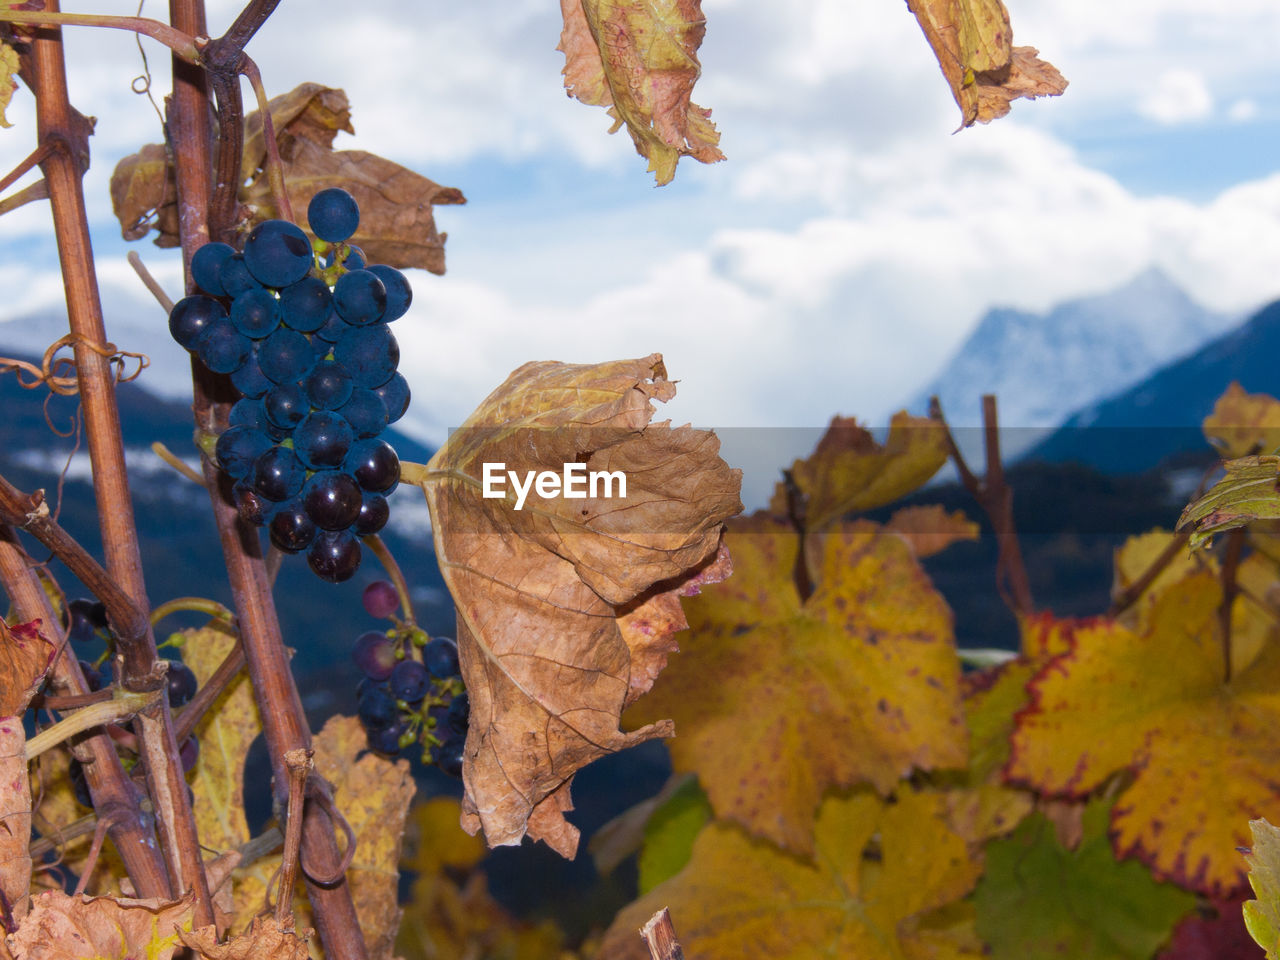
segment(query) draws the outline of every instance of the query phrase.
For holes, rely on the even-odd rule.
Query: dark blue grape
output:
[[[233,497],[241,519],[256,526],[263,526],[270,522],[275,513],[282,505],[265,497],[246,482],[241,480],[233,488]]]
[[[84,678],[87,689],[91,692],[95,692],[103,688],[102,679],[100,673],[94,668],[93,664],[85,660],[78,660],[78,665]]]
[[[373,273],[383,282],[386,294],[386,305],[382,318],[383,322],[391,322],[403,316],[408,310],[412,302],[412,291],[407,279],[401,271],[384,264],[374,264],[366,268],[369,272]]]
[[[250,272],[245,262],[243,254],[237,253],[223,261],[219,271],[219,278],[227,296],[234,298],[251,289],[259,288],[263,286]]]
[[[72,643],[85,643],[94,639],[99,626],[106,628],[105,606],[99,617],[96,607],[101,605],[90,599],[77,599],[69,602],[67,608],[68,625],[67,634]]]
[[[395,375],[400,353],[395,337],[384,323],[365,327],[353,327],[342,335],[334,346],[334,358],[347,369],[354,385],[374,389],[386,383]]]
[[[316,356],[306,336],[298,331],[282,327],[274,332],[261,344],[258,355],[258,361],[263,373],[276,384],[298,382],[315,366]]]
[[[300,492],[305,480],[306,469],[290,448],[277,445],[262,455],[255,462],[252,474],[252,486],[267,499],[279,502],[286,500]]]
[[[446,716],[446,723],[453,731],[463,734],[467,732],[469,721],[469,694],[465,690],[451,700]]]
[[[294,224],[281,220],[268,220],[254,227],[246,239],[243,253],[245,264],[253,276],[264,286],[282,288],[299,281],[308,274],[314,263],[314,253],[306,234]]]
[[[360,542],[348,531],[321,531],[308,552],[308,563],[314,573],[321,578],[329,582],[342,582],[354,575],[359,566],[361,558]]]
[[[460,668],[457,645],[453,640],[447,637],[435,637],[423,649],[423,660],[426,670],[433,676],[439,679],[448,679],[458,675]]]
[[[320,360],[304,381],[303,386],[311,406],[325,410],[335,410],[347,403],[351,396],[353,386],[350,376],[342,365],[334,360]]]
[[[190,268],[192,277],[199,288],[212,296],[223,296],[227,294],[220,276],[221,267],[226,260],[236,252],[227,244],[219,242],[209,242],[197,249],[192,258]]]
[[[184,741],[179,750],[179,754],[184,774],[189,773],[193,770],[197,762],[199,755],[199,742],[197,737],[191,736]]]
[[[196,342],[195,352],[205,366],[214,373],[229,374],[242,366],[251,350],[251,341],[239,332],[225,315],[208,324],[201,332]]]
[[[231,477],[238,480],[248,475],[257,460],[273,446],[271,438],[261,431],[249,426],[231,426],[218,437],[215,454],[220,467]]]
[[[363,439],[353,442],[343,465],[344,470],[354,476],[362,489],[375,493],[383,493],[393,488],[400,479],[400,463],[395,451],[387,442],[376,439]]]
[[[283,383],[272,387],[263,398],[262,404],[267,417],[271,423],[284,430],[292,431],[303,419],[309,411],[309,405],[302,388],[297,383]]]
[[[394,700],[384,683],[367,687],[360,695],[357,706],[357,715],[367,729],[381,729],[391,725],[398,719],[398,709]]]
[[[379,532],[386,524],[389,518],[389,506],[385,497],[380,494],[364,492],[358,517],[353,524],[353,531],[360,536],[368,536]]]
[[[342,464],[354,438],[350,425],[340,414],[327,410],[317,410],[307,415],[295,428],[294,437],[295,452],[310,469],[322,469],[328,467],[337,467]]]
[[[284,323],[291,328],[306,333],[314,332],[324,325],[332,311],[332,298],[328,287],[323,281],[315,277],[307,276],[280,291],[280,305]]]
[[[307,480],[303,488],[302,501],[308,515],[319,529],[331,531],[346,530],[358,519],[362,503],[361,492],[354,479],[347,474],[336,471],[328,470],[315,473]]]
[[[250,398],[260,398],[273,384],[262,372],[257,359],[258,344],[254,343],[242,366],[231,374],[231,381],[242,396]]]
[[[338,410],[350,424],[356,438],[375,438],[383,432],[388,423],[386,406],[376,392],[361,387],[353,389],[350,399]]]
[[[348,323],[355,325],[366,325],[378,322],[386,309],[387,301],[386,289],[377,275],[363,269],[352,269],[339,278],[333,287],[333,299],[336,310]]]
[[[368,631],[357,638],[352,651],[353,660],[358,669],[369,679],[379,682],[387,680],[396,664],[395,646],[385,634],[374,631]]]
[[[411,704],[422,700],[429,685],[429,678],[426,668],[418,660],[406,659],[396,664],[390,674],[388,683],[392,694],[398,699]]]
[[[104,689],[112,685],[115,681],[115,675],[112,660],[112,658],[109,658],[103,662],[98,671],[98,689]]]
[[[198,680],[190,668],[180,661],[170,659],[168,663],[167,680],[167,690],[170,707],[181,707],[191,700],[198,688]]]
[[[198,340],[205,329],[216,321],[227,317],[227,311],[223,305],[210,297],[198,294],[181,299],[175,304],[169,315],[169,329],[173,339],[189,351],[194,351]]]
[[[265,412],[262,403],[254,399],[245,398],[238,401],[233,405],[229,414],[228,421],[230,426],[247,426],[264,430],[267,422]]]
[[[340,243],[346,241],[355,231],[359,223],[359,208],[354,198],[347,191],[336,187],[322,190],[315,194],[308,205],[307,218],[312,230],[320,239],[332,243]]]
[[[244,336],[257,340],[266,339],[281,323],[281,310],[279,301],[269,290],[258,288],[241,294],[233,300],[230,311],[231,321]]]
[[[383,402],[387,413],[387,424],[394,423],[403,417],[409,405],[411,396],[409,386],[403,375],[397,372],[385,383],[378,387],[374,391]]]
[[[269,533],[272,543],[281,550],[287,553],[297,553],[311,545],[319,531],[298,498],[286,502],[272,517],[269,526]]]
[[[463,763],[463,755],[465,747],[465,740],[461,738],[450,738],[433,750],[433,759],[440,770],[450,776],[457,778],[462,777]]]
[[[393,756],[401,750],[399,742],[406,729],[406,725],[401,721],[386,727],[366,732],[370,748],[380,753]]]
[[[329,343],[336,342],[351,326],[335,310],[331,310],[326,319],[324,324],[314,332],[316,337]]]

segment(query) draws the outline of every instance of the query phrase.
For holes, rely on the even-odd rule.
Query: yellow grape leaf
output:
[[[13,125],[5,115],[7,109],[17,88],[15,77],[20,67],[20,59],[18,53],[8,43],[0,42],[0,127],[8,128]]]
[[[1176,530],[1191,529],[1190,546],[1194,551],[1217,533],[1240,527],[1258,520],[1270,521],[1280,519],[1280,456],[1247,456],[1224,462],[1226,475],[1198,499],[1187,505],[1178,522]]]
[[[568,93],[586,104],[606,107],[614,122],[611,133],[625,123],[639,153],[646,158],[659,186],[672,180],[680,156],[689,156],[706,164],[725,159],[718,147],[719,135],[710,119],[710,111],[691,102],[692,89],[702,70],[696,55],[705,33],[705,19],[701,11],[701,0],[561,0],[564,27],[558,49],[565,54],[565,86]]]
[[[607,933],[597,957],[613,960],[646,960],[648,952],[636,931],[658,909],[668,905],[686,955],[697,960],[740,960],[751,957],[791,960],[832,957],[878,960],[979,957],[983,954],[967,921],[950,928],[934,922],[937,911],[967,895],[981,873],[981,859],[970,855],[965,840],[948,828],[942,796],[903,787],[890,804],[868,791],[826,797],[816,819],[813,862],[796,858],[723,822],[711,822],[696,839],[689,864],[682,871],[621,911]]]
[[[1157,561],[1177,536],[1171,532],[1157,529],[1144,534],[1129,537],[1122,546],[1115,551],[1112,596],[1113,600],[1130,589]],[[1123,612],[1118,619],[1127,626],[1138,629],[1144,625],[1151,606],[1162,593],[1191,573],[1201,568],[1199,559],[1193,556],[1189,546],[1178,550],[1133,605]],[[1214,564],[1213,558],[1204,558],[1210,564]]]
[[[307,960],[310,931],[303,931],[301,936],[294,930],[281,928],[273,917],[256,917],[252,922],[248,930],[219,945],[215,927],[209,926],[187,933],[179,932],[181,942],[204,960]]]
[[[1280,831],[1264,818],[1250,821],[1253,845],[1244,855],[1249,867],[1248,879],[1257,899],[1244,902],[1243,909],[1245,924],[1251,936],[1266,952],[1267,960],[1280,960]]]
[[[1054,796],[1082,798],[1119,770],[1131,770],[1133,781],[1118,798],[1111,814],[1111,836],[1118,856],[1139,858],[1158,876],[1221,901],[1242,888],[1245,879],[1235,848],[1247,842],[1244,826],[1251,817],[1280,814],[1274,774],[1280,755],[1274,732],[1280,721],[1280,644],[1268,644],[1250,665],[1226,681],[1218,615],[1222,589],[1211,572],[1193,574],[1158,598],[1145,631],[1138,632],[1102,619],[1072,631],[1070,652],[1049,662],[1031,682],[1032,703],[1018,715],[1006,776],[1011,781]]]
[[[977,523],[968,519],[962,511],[947,512],[940,504],[911,506],[897,510],[889,519],[885,526],[885,530],[905,540],[916,556],[921,558],[933,555],[960,541],[977,541],[980,529]]]
[[[962,115],[962,126],[967,127],[976,122],[987,123],[1008,113],[1013,99],[1061,95],[1068,83],[1053,65],[1039,59],[1035,47],[1013,47],[1010,18],[1001,0],[907,0],[908,7],[915,16],[941,67]]]
[[[811,456],[794,462],[788,474],[803,501],[800,513],[808,530],[817,530],[851,512],[870,510],[896,500],[927,482],[948,459],[945,429],[936,419],[913,417],[901,410],[892,419],[886,445],[877,444],[871,433],[852,418],[834,417]],[[771,511],[781,516],[789,513],[782,484],[771,503]]]
[[[1238,382],[1232,382],[1225,393],[1218,399],[1212,412],[1203,422],[1203,429],[1207,439],[1224,458],[1230,459],[1255,454],[1271,454],[1280,450],[1280,401],[1266,394],[1247,394]]]
[[[75,898],[59,891],[47,891],[33,898],[31,910],[6,941],[16,960],[169,960],[180,944],[178,931],[191,929],[193,910],[193,894],[173,902],[109,898]]]
[[[779,521],[758,515],[732,523],[726,541],[736,569],[732,578],[687,604],[692,634],[688,646],[626,718],[633,724],[673,715],[679,735],[668,744],[676,771],[696,771],[717,815],[795,852],[812,851],[814,816],[825,790],[869,781],[885,794],[912,768],[964,767],[967,755],[951,614],[901,539],[864,520],[816,538],[815,593],[803,600],[793,579],[801,538]]]
[[[723,522],[740,510],[741,474],[718,457],[719,442],[711,432],[651,422],[651,399],[666,401],[675,395],[659,354],[644,358],[589,365],[544,362],[525,364],[485,400],[433,458],[421,480],[430,507],[438,561],[457,608],[461,669],[471,699],[470,725],[464,757],[464,826],[471,833],[483,827],[490,846],[517,844],[526,833],[571,857],[579,834],[562,816],[570,807],[569,786],[576,771],[598,757],[671,732],[669,720],[624,735],[617,727],[622,708],[645,692],[673,648],[669,635],[683,624],[672,598],[697,589],[712,567],[720,577],[729,567],[719,551]],[[527,503],[512,488],[544,471],[559,475],[573,462],[591,474],[613,474],[612,487],[592,482],[580,499],[528,492]],[[498,464],[517,481],[489,488],[500,498],[484,497],[486,464]]]
[[[335,803],[354,831],[358,840],[354,858],[346,874],[370,960],[391,960],[393,944],[402,914],[397,904],[398,868],[406,818],[415,789],[407,759],[391,761],[366,749],[366,736],[358,718],[334,715],[314,739],[316,772],[335,786]]]

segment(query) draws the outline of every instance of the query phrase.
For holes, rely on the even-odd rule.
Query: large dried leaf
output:
[[[0,717],[0,895],[19,917],[25,912],[31,877],[32,861],[29,855],[32,822],[30,785],[28,776],[23,723],[20,717]]]
[[[812,851],[813,819],[825,790],[869,781],[885,794],[912,768],[964,767],[967,753],[951,614],[903,541],[866,520],[815,538],[814,594],[804,599],[793,577],[802,540],[787,525],[759,515],[732,524],[726,542],[735,561],[735,576],[687,605],[693,633],[687,648],[628,715],[629,723],[674,716],[679,735],[668,745],[677,771],[696,771],[717,814],[792,851]]]
[[[817,530],[851,512],[870,510],[889,503],[925,484],[946,461],[948,454],[945,427],[934,419],[908,416],[903,410],[892,417],[888,439],[883,447],[854,418],[834,417],[811,456],[794,462],[789,472],[791,483],[802,498],[800,513],[808,530]],[[775,514],[788,514],[785,490],[780,486],[770,506]]]
[[[1159,598],[1142,633],[1102,619],[1072,631],[1070,652],[1050,661],[1031,682],[1032,702],[1019,716],[1006,773],[1012,780],[1052,795],[1082,798],[1119,770],[1132,771],[1133,781],[1120,795],[1111,813],[1111,836],[1118,855],[1141,858],[1155,875],[1222,900],[1243,888],[1244,874],[1236,848],[1248,842],[1245,825],[1251,817],[1280,815],[1274,776],[1280,754],[1274,731],[1280,722],[1280,644],[1268,643],[1249,665],[1226,680],[1218,613],[1222,590],[1211,572],[1190,575]]]
[[[33,898],[31,911],[6,941],[16,960],[168,960],[180,945],[178,930],[191,930],[194,897],[189,894],[179,901],[135,900],[108,898],[76,898],[57,891],[48,891]]]
[[[690,156],[706,164],[725,159],[718,147],[719,135],[709,118],[711,111],[691,102],[692,89],[701,72],[697,52],[706,30],[699,0],[561,0],[564,27],[558,48],[565,54],[565,86],[568,93],[585,104],[605,106],[615,122],[611,134],[625,123],[639,153],[650,160],[649,168],[660,186],[671,181],[680,156]]]
[[[335,787],[335,803],[358,837],[354,858],[346,874],[370,960],[390,960],[402,913],[397,904],[398,872],[406,818],[415,789],[408,762],[402,758],[393,762],[377,754],[365,751],[367,738],[357,717],[332,716],[315,739],[315,770]]]
[[[1268,960],[1280,959],[1280,830],[1263,818],[1249,822],[1253,842],[1245,857],[1249,867],[1248,879],[1256,898],[1245,903],[1243,907],[1243,917],[1250,935],[1265,950]]]
[[[737,960],[760,957],[782,960],[834,957],[874,960],[981,957],[970,923],[942,924],[933,912],[965,896],[981,873],[981,859],[971,856],[964,840],[947,827],[941,795],[903,788],[891,804],[866,791],[825,798],[816,822],[813,863],[791,856],[725,823],[712,822],[697,839],[688,867],[620,912],[606,935],[598,955],[603,960],[647,960],[648,952],[636,931],[657,909],[668,905],[687,956],[701,960]]]
[[[0,127],[12,127],[12,123],[8,121],[5,112],[17,88],[15,77],[20,67],[20,59],[16,50],[7,43],[0,42]]]
[[[204,960],[307,960],[310,931],[304,931],[302,937],[293,929],[282,929],[273,917],[255,917],[248,930],[219,945],[215,928],[210,926],[179,935],[182,943]]]
[[[154,228],[159,234],[155,245],[162,247],[178,246],[179,219],[175,174],[166,149],[162,144],[149,144],[117,163],[110,181],[110,192],[114,213],[120,223],[124,239],[131,241],[142,239]]]
[[[1195,549],[1202,545],[1217,533],[1244,526],[1258,520],[1280,520],[1280,456],[1247,456],[1228,461],[1224,464],[1226,475],[1198,499],[1187,505],[1177,524],[1177,530],[1191,529],[1190,546]]]
[[[457,606],[461,668],[471,699],[470,726],[464,760],[464,825],[471,833],[483,826],[489,845],[516,844],[526,833],[570,857],[576,850],[578,831],[564,820],[573,774],[598,757],[671,732],[669,720],[627,734],[617,730],[620,711],[646,690],[671,648],[670,634],[682,625],[658,594],[678,595],[694,587],[707,564],[722,572],[728,564],[718,554],[723,521],[739,511],[741,474],[720,460],[718,439],[707,431],[650,422],[652,399],[668,400],[675,391],[657,354],[646,358],[580,366],[551,362],[525,364],[494,392],[434,456],[422,481],[433,520],[437,560]],[[589,472],[621,472],[626,479],[626,497],[600,487],[582,499],[530,497],[518,510],[508,484],[504,500],[483,497],[485,463],[500,463],[523,478],[531,471],[561,473],[567,463],[583,463]]]
[[[1272,454],[1280,450],[1280,401],[1266,394],[1247,394],[1238,382],[1233,382],[1218,400],[1212,412],[1202,423],[1205,436],[1224,458],[1236,458],[1254,454]]]
[[[907,0],[908,7],[916,17],[940,65],[962,114],[962,127],[978,122],[987,123],[1008,113],[1013,99],[1060,95],[1068,83],[1053,65],[1039,59],[1035,47],[1013,47],[1009,15],[1001,0]]]
[[[1108,801],[1094,799],[1085,810],[1083,839],[1075,850],[1067,850],[1058,841],[1052,824],[1039,812],[1026,819],[1011,836],[991,842],[986,849],[986,868],[974,894],[978,930],[995,960],[1050,960],[1067,956],[1097,960],[1146,960],[1169,936],[1176,921],[1195,906],[1196,897],[1171,885],[1157,883],[1139,863],[1117,863],[1107,836]]]
[[[40,632],[41,620],[9,626],[0,619],[0,717],[21,717],[46,676],[56,650],[56,645]]]

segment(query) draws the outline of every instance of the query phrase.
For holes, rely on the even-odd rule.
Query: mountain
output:
[[[998,397],[1000,424],[1011,431],[1001,436],[1006,456],[1014,457],[1082,407],[1132,385],[1163,364],[1190,352],[1228,327],[1231,319],[1197,305],[1158,268],[1150,268],[1119,288],[1103,294],[1067,301],[1042,315],[1006,308],[992,308],[934,381],[908,405],[913,412],[926,410],[931,395],[938,395],[950,422],[963,427],[979,425],[979,397],[988,392]]]
[[[1200,425],[1224,390],[1235,380],[1248,392],[1280,395],[1280,371],[1274,359],[1280,355],[1280,300],[1263,308],[1237,329],[1214,340],[1196,352],[1166,366],[1139,383],[1106,400],[1084,407],[1028,453],[1028,458],[1060,462],[1077,461],[1110,472],[1137,472],[1154,466],[1171,455],[1208,449]]]

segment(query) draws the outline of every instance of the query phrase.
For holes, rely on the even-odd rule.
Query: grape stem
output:
[[[186,62],[198,65],[202,63],[201,38],[193,37],[160,21],[140,17],[42,12],[14,9],[0,8],[0,22],[8,22],[18,26],[85,26],[126,30],[153,39],[167,47],[178,57]]]
[[[53,140],[43,142],[0,181],[0,191],[6,190],[26,173],[42,162],[52,149],[57,149],[57,145]]]
[[[400,567],[383,540],[377,533],[361,538],[378,559],[387,573],[396,591],[402,610],[405,623],[411,627],[416,627],[417,623],[415,619],[407,583]]]
[[[279,214],[284,219],[294,223],[294,214],[286,187],[282,162],[268,100],[258,67],[247,55],[243,55],[240,64],[240,71],[249,81],[257,99],[262,125],[266,156],[265,167],[274,203]]]
[[[184,611],[200,613],[204,613],[213,618],[233,623],[235,618],[234,612],[222,604],[210,599],[198,597],[181,597],[166,602],[153,610],[150,619],[153,627],[166,617],[175,613]]]
[[[151,444],[152,451],[163,461],[184,477],[203,487],[205,483],[204,478],[176,455],[163,443],[156,441]]]
[[[47,750],[87,730],[134,716],[159,698],[160,691],[131,692],[117,687],[115,695],[108,701],[92,704],[68,715],[63,719],[37,734],[26,742],[26,756],[29,761]]]
[[[157,280],[149,271],[136,251],[130,250],[126,259],[144,285],[155,298],[167,315],[172,311],[174,304]]]

